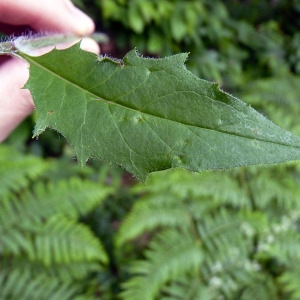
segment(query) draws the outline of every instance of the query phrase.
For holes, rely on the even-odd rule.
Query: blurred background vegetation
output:
[[[165,171],[151,175],[146,186],[139,183],[128,173],[101,162],[91,160],[85,168],[79,167],[74,159],[72,149],[58,133],[48,130],[36,140],[31,139],[35,116],[33,115],[22,123],[0,147],[0,299],[123,299],[127,300],[178,299],[259,299],[300,299],[300,164],[296,162],[272,167],[259,166],[232,170],[192,174],[181,170]],[[98,31],[105,32],[110,38],[109,43],[101,45],[102,53],[121,58],[129,50],[135,47],[146,56],[159,57],[189,51],[188,69],[201,78],[219,83],[223,89],[243,99],[283,128],[300,135],[299,115],[300,111],[300,0],[187,0],[74,0],[75,4],[90,15],[95,21]]]

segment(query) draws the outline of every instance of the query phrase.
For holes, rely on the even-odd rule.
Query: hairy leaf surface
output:
[[[34,99],[38,117],[34,134],[38,135],[48,127],[58,131],[70,142],[80,163],[84,164],[89,157],[96,158],[121,166],[144,182],[150,172],[179,167],[195,171],[211,169],[222,169],[254,164],[271,164],[300,158],[300,138],[280,128],[238,99],[220,90],[217,84],[199,79],[185,68],[184,64],[188,54],[180,54],[160,59],[141,58],[134,50],[130,52],[119,62],[84,51],[77,45],[65,50],[54,50],[40,57],[33,57],[20,53],[30,64],[30,78],[25,87],[30,90]]]

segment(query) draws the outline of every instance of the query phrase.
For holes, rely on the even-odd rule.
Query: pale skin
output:
[[[33,30],[39,32],[46,32],[75,34],[79,36],[86,36],[90,34],[94,31],[94,23],[90,18],[78,9],[74,7],[70,0],[0,0],[0,12],[1,32],[5,31],[5,26],[13,25],[18,26],[27,25]],[[9,135],[19,124],[23,120],[34,111],[34,104],[30,93],[27,89],[22,89],[29,77],[28,63],[23,60],[16,57],[0,60],[0,142],[6,139]],[[99,53],[99,47],[95,42],[89,39],[83,39],[81,46],[84,49],[92,52]]]

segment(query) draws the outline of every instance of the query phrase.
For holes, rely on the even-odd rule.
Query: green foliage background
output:
[[[226,172],[208,172],[193,174],[178,170],[153,174],[145,187],[120,169],[92,161],[83,169],[77,165],[73,158],[72,150],[55,131],[47,131],[37,140],[31,140],[34,120],[34,115],[21,125],[0,148],[0,299],[235,299],[300,299],[300,240],[299,235],[300,205],[300,163],[294,163],[271,167],[241,168]],[[103,45],[112,55],[121,57],[129,48],[136,47],[146,55],[163,56],[186,51],[191,53],[187,67],[202,78],[219,82],[224,89],[246,101],[282,127],[300,135],[299,116],[300,57],[299,42],[300,2],[296,0],[261,1],[157,0],[151,1],[129,0],[76,0],[75,3],[95,19],[99,30],[107,32],[111,39],[111,46]]]

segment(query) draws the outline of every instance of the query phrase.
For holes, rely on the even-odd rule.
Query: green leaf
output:
[[[100,58],[94,54],[81,50],[77,44],[66,50],[54,50],[40,57],[33,57],[20,53],[30,64],[30,78],[25,87],[30,90],[34,100],[38,117],[34,134],[38,135],[48,127],[56,130],[66,137],[72,145],[80,163],[84,164],[89,157],[101,159],[123,167],[144,182],[150,172],[179,167],[194,171],[200,171],[210,169],[222,169],[255,164],[272,164],[300,158],[300,138],[280,128],[238,99],[220,90],[217,84],[201,80],[188,71],[184,65],[188,54],[179,54],[161,59],[152,59],[140,57],[135,50],[128,53],[122,61],[118,62],[106,57]]]

